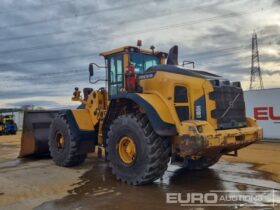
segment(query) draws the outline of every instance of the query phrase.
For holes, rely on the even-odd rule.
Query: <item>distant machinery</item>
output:
[[[23,121],[24,109],[22,108],[6,108],[4,109],[0,109],[0,135],[3,134],[8,133],[12,134],[16,130],[21,130]],[[9,116],[9,115],[14,117],[11,118],[14,120],[10,121],[8,119],[8,117],[5,118],[5,120],[4,120],[4,116]],[[6,124],[2,121],[10,122],[7,126],[4,125]]]
[[[13,115],[9,114],[11,115],[0,115],[0,135],[4,134],[8,135],[11,134],[15,135],[17,131],[17,125],[14,120],[14,115],[12,114]]]
[[[252,38],[252,50],[251,67],[251,71],[250,86],[249,90],[258,89],[264,89],[262,78],[261,70],[260,67],[259,56],[258,45],[257,36],[256,32],[254,32]]]

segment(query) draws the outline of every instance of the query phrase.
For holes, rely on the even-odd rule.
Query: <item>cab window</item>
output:
[[[118,54],[118,55],[109,56],[108,61],[109,66],[108,64],[109,76],[108,74],[109,80],[109,96],[113,96],[119,94],[120,91],[123,87],[123,58],[122,54]]]
[[[160,63],[160,58],[154,55],[145,54],[141,53],[131,53],[130,56],[130,63],[134,65],[136,73],[141,74],[142,74],[149,68],[153,66],[159,65]]]

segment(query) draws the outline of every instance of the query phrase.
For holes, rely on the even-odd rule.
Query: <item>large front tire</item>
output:
[[[50,154],[53,160],[57,165],[65,167],[77,166],[84,162],[85,158],[86,158],[86,154],[78,154],[77,149],[78,149],[77,142],[73,140],[71,133],[71,131],[67,121],[64,116],[65,115],[58,115],[52,122],[51,124],[49,136],[49,148]]]
[[[155,133],[145,114],[130,114],[128,115],[123,115],[114,120],[110,127],[110,130],[108,134],[107,145],[106,149],[108,157],[109,164],[112,169],[113,174],[115,174],[117,179],[129,184],[136,185],[141,185],[150,183],[162,176],[167,168],[170,157],[170,144],[168,139],[161,137]]]

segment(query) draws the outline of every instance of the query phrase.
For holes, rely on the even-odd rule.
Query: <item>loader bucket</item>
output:
[[[40,156],[49,155],[48,138],[49,131],[50,125],[53,119],[57,114],[60,111],[56,110],[42,110],[38,111],[25,111],[24,113],[23,126],[23,130],[21,140],[21,147],[19,157],[34,156]]]

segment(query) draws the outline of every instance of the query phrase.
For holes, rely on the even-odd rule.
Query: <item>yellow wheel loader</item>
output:
[[[127,46],[101,53],[105,57],[106,87],[95,90],[88,88],[83,89],[83,98],[80,89],[76,87],[71,100],[83,103],[77,109],[69,110],[43,111],[29,111],[25,112],[20,158],[32,155],[50,155],[56,164],[62,166],[73,166],[81,164],[86,158],[87,153],[96,152],[101,156],[105,157],[117,179],[129,184],[140,185],[152,182],[162,176],[167,168],[169,162],[193,170],[205,169],[216,163],[222,155],[236,155],[238,150],[263,138],[262,131],[254,119],[245,116],[245,106],[242,89],[239,82],[232,82],[220,76],[204,71],[189,69],[178,64],[178,46],[170,48],[169,54],[158,51],[152,46],[150,50],[141,49],[141,43],[136,46]],[[89,79],[92,84],[101,80],[92,81],[95,68],[100,67],[92,62],[89,66]]]
[[[3,135],[5,131],[5,128],[3,120],[3,116],[0,115],[0,135]]]

